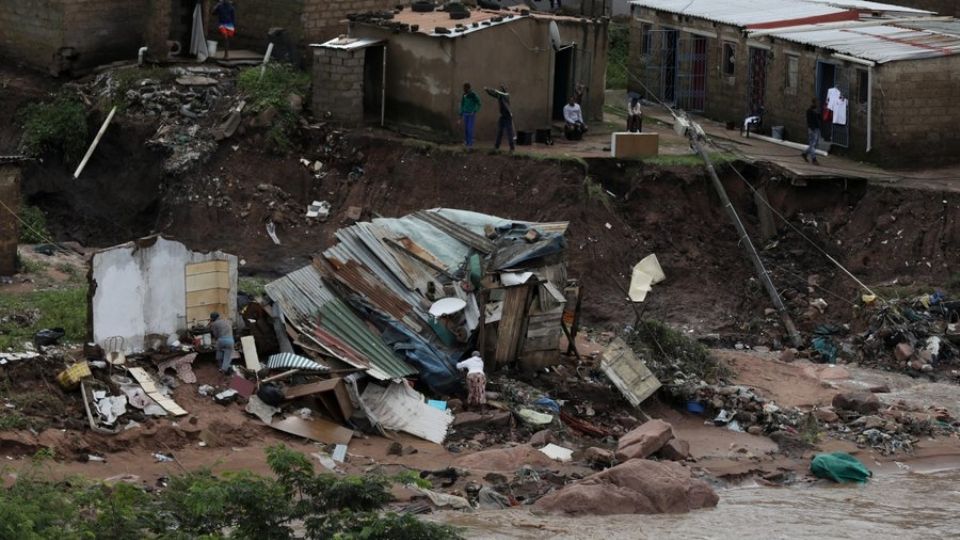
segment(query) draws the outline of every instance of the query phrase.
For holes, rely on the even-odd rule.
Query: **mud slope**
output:
[[[77,229],[76,223],[89,209],[90,194],[83,191],[91,183],[57,184],[36,201],[51,215],[62,236],[100,245],[128,240],[131,234],[168,233],[201,248],[236,252],[245,262],[244,273],[278,275],[306,263],[311,255],[330,245],[336,229],[350,223],[348,211],[359,209],[363,218],[400,215],[427,207],[456,207],[525,220],[570,220],[569,253],[572,274],[586,283],[585,316],[592,325],[616,327],[632,322],[635,312],[622,300],[631,265],[649,253],[657,253],[669,278],[649,297],[644,316],[659,317],[702,333],[752,334],[755,342],[768,342],[777,335],[776,318],[764,313],[769,304],[713,191],[700,168],[665,168],[600,161],[589,163],[461,152],[397,140],[316,130],[305,140],[302,152],[283,158],[264,153],[255,133],[222,146],[200,170],[178,179],[155,177],[155,154],[114,142],[113,146],[131,152],[123,159],[116,155],[121,181],[116,193],[137,204],[112,204],[95,209],[98,216],[105,210],[126,228]],[[798,188],[737,164],[752,185],[765,186],[771,203],[800,231],[871,284],[889,280],[935,285],[946,284],[960,261],[959,196],[831,182]],[[779,238],[762,255],[799,321],[813,298],[824,297],[831,305],[827,315],[842,323],[850,318],[850,301],[857,297],[856,286],[831,265],[819,250],[781,222]],[[757,206],[746,184],[729,167],[721,172],[726,185],[751,234],[757,233]],[[334,211],[326,223],[311,223],[304,216],[307,203],[327,199]],[[101,196],[113,195],[106,166],[102,160],[90,175]],[[319,178],[298,162],[300,157],[324,163]],[[276,223],[281,245],[275,245],[264,232],[267,220]],[[39,169],[27,180],[32,190],[52,172]]]

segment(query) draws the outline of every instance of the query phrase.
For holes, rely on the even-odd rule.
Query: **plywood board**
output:
[[[215,272],[229,272],[229,261],[223,260],[218,260],[216,261],[209,261],[205,262],[188,264],[186,267],[186,276]]]
[[[205,321],[209,317],[209,313],[214,311],[225,313],[229,310],[230,278],[228,261],[209,261],[207,262],[189,264],[185,266],[186,318],[188,324],[194,324],[198,321]]]
[[[617,132],[611,134],[611,156],[615,158],[633,158],[650,157],[658,155],[659,149],[659,135],[656,133],[637,133]]]
[[[253,371],[259,371],[261,368],[255,344],[255,340],[253,336],[244,336],[240,338],[245,365],[247,369]]]
[[[353,431],[347,428],[320,418],[306,420],[297,416],[290,416],[282,420],[275,420],[269,425],[275,429],[293,435],[328,444],[348,444],[353,435]]]
[[[189,292],[210,289],[229,289],[229,272],[217,272],[215,273],[207,273],[195,275],[186,275],[186,290]]]
[[[630,403],[636,407],[659,389],[661,384],[645,364],[636,356],[631,348],[621,338],[615,338],[604,351],[601,369]]]
[[[164,409],[175,416],[182,416],[188,414],[187,411],[180,407],[175,401],[159,392],[153,377],[142,368],[137,367],[133,368],[129,368],[128,371],[133,378],[140,384],[146,394]]]
[[[501,317],[497,332],[498,337],[495,352],[495,363],[499,366],[515,361],[525,327],[528,302],[531,287],[524,285],[507,288],[503,304]]]

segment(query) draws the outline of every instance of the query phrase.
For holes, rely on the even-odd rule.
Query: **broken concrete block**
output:
[[[913,347],[908,343],[899,343],[894,349],[894,355],[898,362],[903,362],[907,361],[914,353]]]
[[[857,412],[864,415],[870,414],[874,414],[879,411],[881,404],[878,398],[872,393],[862,392],[839,393],[832,399],[832,404],[835,409],[847,410]]]
[[[551,430],[547,429],[536,432],[532,435],[528,443],[535,447],[540,447],[551,443],[556,442],[556,436]]]
[[[612,451],[596,447],[589,447],[584,452],[584,458],[588,463],[605,466],[609,466],[613,464],[615,457]]]
[[[616,456],[618,460],[623,461],[637,458],[644,459],[655,453],[674,437],[672,427],[669,423],[656,419],[645,423],[621,437],[619,441]]]
[[[839,421],[839,416],[830,408],[818,408],[814,410],[814,414],[817,419],[822,422],[829,423],[833,423]]]

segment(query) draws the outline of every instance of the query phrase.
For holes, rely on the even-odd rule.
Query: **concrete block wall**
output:
[[[960,162],[960,132],[957,128],[957,114],[956,99],[960,92],[960,56],[952,56],[914,61],[892,62],[875,67],[874,116],[874,146],[870,159],[889,165],[927,166]]]
[[[144,31],[150,11],[149,0],[62,0],[64,17],[62,47],[74,47],[79,54],[75,64],[81,67],[87,67],[122,59],[136,59],[137,49],[145,44]]]
[[[363,120],[363,89],[365,49],[338,49],[318,47],[314,49],[313,78],[313,93],[312,108],[315,115],[325,116],[329,112],[331,120],[350,125],[359,125]]]
[[[0,57],[45,69],[53,63],[55,55],[61,45],[64,19],[62,0],[0,0]]]
[[[306,0],[236,0],[235,4],[237,16],[237,45],[261,48],[265,46],[267,34],[270,28],[281,27],[285,29],[292,42],[299,43],[303,36],[303,25],[302,21]],[[215,21],[211,21],[210,29],[215,29]]]
[[[4,210],[0,212],[0,276],[10,276],[17,272],[17,251],[19,236],[19,224],[15,214]],[[12,166],[0,166],[0,202],[14,212],[18,211],[21,198],[19,168]]]
[[[345,22],[348,14],[358,13],[377,10],[392,10],[396,5],[405,3],[394,0],[303,0],[304,5],[302,18],[303,38],[309,42],[322,42],[347,33],[347,26]]]

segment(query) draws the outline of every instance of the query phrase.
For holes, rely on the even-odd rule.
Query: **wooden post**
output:
[[[764,243],[774,239],[777,235],[777,229],[772,210],[768,205],[768,199],[766,193],[765,187],[761,186],[754,191],[754,199],[757,209],[759,220],[761,239]]]

